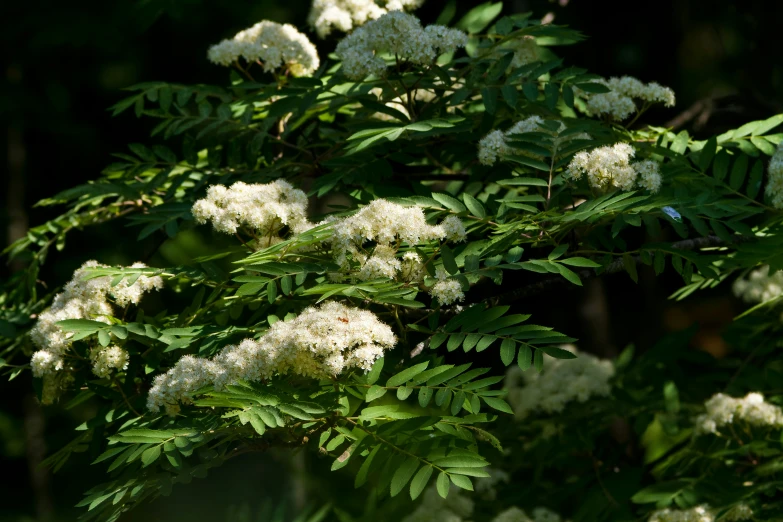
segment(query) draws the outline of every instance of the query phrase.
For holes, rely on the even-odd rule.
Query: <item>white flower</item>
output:
[[[606,190],[613,187],[628,191],[638,186],[657,193],[662,183],[662,179],[658,163],[651,160],[645,160],[634,163],[630,162],[636,152],[633,146],[626,143],[617,143],[612,146],[605,146],[596,148],[590,151],[581,151],[574,155],[563,175],[566,179],[577,180],[586,176],[591,187],[600,190]]]
[[[240,380],[253,381],[268,379],[276,375],[295,374],[316,379],[333,378],[348,369],[369,370],[377,359],[383,355],[383,351],[394,346],[396,339],[391,329],[371,312],[333,302],[326,302],[319,307],[307,308],[295,318],[274,323],[259,340],[245,339],[237,345],[226,346],[213,359],[203,359],[185,355],[168,372],[157,376],[149,392],[147,405],[150,410],[157,411],[164,406],[170,413],[177,403],[190,401],[194,392],[209,385],[218,389]]]
[[[213,185],[208,188],[206,197],[195,202],[192,208],[193,217],[199,223],[210,221],[218,232],[229,234],[235,233],[240,225],[245,225],[257,232],[263,237],[274,238],[284,226],[288,226],[295,232],[304,231],[312,226],[307,219],[307,209],[308,201],[305,193],[284,180],[277,180],[267,184],[248,184],[238,181],[228,188],[222,185]]]
[[[382,75],[386,68],[386,62],[379,54],[387,53],[402,60],[421,65],[432,63],[438,55],[453,51],[467,43],[467,35],[461,31],[439,26],[430,26],[425,29],[415,16],[399,11],[391,11],[370,22],[356,30],[339,43],[335,52],[342,61],[342,71],[349,79],[360,80],[369,75]]]
[[[416,9],[422,5],[424,0],[381,0],[377,3],[373,0],[314,0],[308,16],[308,24],[313,27],[320,38],[328,36],[334,29],[344,32],[348,32],[357,27],[377,18],[390,11],[401,10],[411,10]]]
[[[249,28],[239,32],[231,39],[224,40],[218,44],[211,46],[208,52],[208,59],[215,64],[227,66],[238,61],[241,56],[249,63],[260,61],[266,73],[286,66],[294,76],[310,76],[318,69],[320,63],[316,48],[307,37],[290,24],[280,24],[270,21],[262,21]]]
[[[523,419],[536,412],[550,414],[562,411],[570,401],[585,402],[593,397],[605,397],[610,395],[611,391],[610,379],[614,376],[615,370],[612,362],[600,359],[590,354],[580,352],[573,346],[568,345],[560,347],[577,355],[577,359],[548,359],[541,372],[522,372],[518,366],[511,367],[506,374],[505,387],[508,391],[507,399],[515,413],[516,419]]]
[[[718,433],[719,428],[739,422],[759,427],[783,427],[783,413],[780,407],[765,402],[763,395],[756,393],[749,393],[745,398],[734,398],[718,392],[705,402],[706,413],[698,416],[695,422],[695,430],[697,434]]]
[[[64,369],[64,356],[72,344],[71,336],[66,334],[56,323],[67,319],[87,319],[107,323],[114,310],[107,296],[113,296],[117,304],[124,307],[131,303],[138,304],[143,294],[154,289],[160,289],[163,285],[162,277],[141,275],[130,285],[127,277],[112,288],[110,276],[102,276],[89,278],[86,269],[107,267],[94,261],[87,261],[73,275],[71,279],[54,299],[50,308],[40,314],[36,323],[30,333],[32,341],[40,350],[34,353],[31,360],[33,375],[39,377]],[[132,268],[145,268],[144,263],[133,263]]]
[[[447,279],[436,282],[429,292],[433,297],[438,299],[438,301],[441,305],[446,306],[458,301],[462,301],[465,297],[460,282],[455,279]]]
[[[629,76],[624,76],[619,78],[615,77],[608,80],[603,79],[593,80],[593,83],[597,83],[608,87],[612,91],[605,93],[588,93],[577,89],[576,93],[586,99],[585,107],[588,115],[594,116],[607,115],[616,120],[621,121],[626,119],[639,110],[634,100],[640,100],[646,104],[661,103],[668,108],[675,105],[675,95],[671,89],[654,82],[645,84],[637,79]]]
[[[391,247],[384,245],[378,245],[375,249],[371,257],[366,260],[362,266],[358,274],[358,278],[365,281],[374,279],[383,278],[394,279],[401,270],[401,262],[396,257],[396,251]]]
[[[117,346],[110,346],[106,348],[96,349],[92,352],[91,357],[93,364],[93,373],[99,377],[104,378],[109,377],[114,370],[125,370],[128,368],[129,356],[128,352]]]
[[[631,164],[638,177],[638,185],[643,188],[653,193],[657,193],[659,190],[662,183],[662,179],[658,162],[651,160],[644,160]]]
[[[760,303],[769,301],[782,295],[783,293],[783,271],[776,271],[770,275],[770,268],[767,264],[753,271],[748,274],[747,278],[740,278],[735,281],[733,287],[733,291],[735,295],[750,303]]]
[[[699,506],[686,510],[678,510],[668,508],[656,511],[649,517],[649,522],[714,522],[714,515],[710,512],[706,506]]]
[[[783,142],[781,142],[771,159],[768,166],[768,179],[765,192],[774,207],[779,209],[783,208]]]

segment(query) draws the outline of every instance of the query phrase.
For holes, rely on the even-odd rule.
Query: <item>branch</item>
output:
[[[502,304],[507,304],[513,301],[536,295],[555,287],[570,285],[563,277],[555,276],[530,285],[513,290],[485,300],[491,306],[496,306]],[[696,238],[671,243],[669,247],[679,250],[697,250],[709,247],[723,246],[728,243],[715,235]],[[606,266],[599,274],[591,269],[584,269],[576,272],[582,281],[623,271],[624,267],[623,259],[619,258]],[[749,237],[737,236],[730,243],[745,242],[754,239]],[[640,256],[633,256],[633,261],[638,264],[641,260]]]

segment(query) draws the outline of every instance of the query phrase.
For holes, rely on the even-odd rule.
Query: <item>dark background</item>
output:
[[[304,27],[310,0],[160,0],[85,2],[30,0],[0,2],[0,37],[3,41],[0,87],[0,125],[5,146],[0,149],[0,241],[4,246],[23,234],[28,224],[36,225],[57,214],[59,209],[32,207],[37,200],[97,177],[114,152],[123,151],[129,142],[146,141],[151,124],[128,113],[114,119],[106,109],[125,95],[120,89],[142,81],[225,84],[228,71],[206,62],[207,47],[264,18]],[[646,123],[686,128],[700,137],[783,112],[782,1],[664,0],[653,2],[578,0],[510,0],[504,13],[533,11],[535,17],[553,16],[553,22],[577,28],[589,37],[585,43],[555,50],[571,65],[581,66],[604,76],[628,74],[672,87],[678,95],[676,109],[652,112]],[[679,330],[697,321],[701,326],[693,346],[720,356],[727,348],[718,334],[739,306],[721,290],[679,305],[665,300],[678,281],[656,282],[643,272],[639,287],[621,274],[587,285],[584,290],[549,295],[535,309],[574,309],[576,324],[567,316],[537,317],[543,322],[584,340],[582,345],[609,356],[630,342],[646,346],[666,330]],[[35,466],[44,454],[68,441],[85,411],[40,410],[32,397],[29,373],[2,387],[0,398],[0,469],[7,482],[0,490],[0,522],[31,520],[74,520],[74,505],[84,490],[102,479],[102,467],[73,463],[55,476]],[[170,501],[139,510],[123,520],[245,520],[227,509],[245,504],[255,515],[264,501],[300,495],[277,456],[265,455],[234,462],[214,472],[210,481],[179,488]],[[112,224],[86,234],[71,234],[65,256],[51,255],[42,277],[52,285],[64,282],[81,262],[92,257],[108,263],[131,263],[137,256],[136,233]],[[200,252],[199,236],[191,236],[168,248],[163,261],[178,262]],[[417,14],[426,22],[433,22],[446,2],[429,0]],[[317,43],[322,57],[334,48],[335,39]],[[457,0],[458,16],[480,2]],[[2,265],[0,277],[7,277],[15,266]]]

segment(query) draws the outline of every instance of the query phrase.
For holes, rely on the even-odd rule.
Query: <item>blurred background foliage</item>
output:
[[[0,3],[3,71],[0,86],[0,121],[3,136],[0,220],[0,240],[5,245],[25,233],[26,227],[56,215],[58,208],[33,206],[36,201],[96,177],[114,152],[124,151],[128,143],[145,140],[151,125],[128,114],[112,119],[107,108],[125,95],[120,89],[142,81],[226,84],[226,70],[206,62],[206,47],[264,18],[304,27],[310,0],[152,0],[66,3],[47,0]],[[780,58],[780,22],[783,18],[783,3],[757,0],[662,0],[654,2],[567,0],[507,0],[504,13],[524,12],[581,30],[590,38],[585,44],[557,49],[568,65],[578,65],[603,76],[627,74],[673,87],[678,97],[676,109],[650,113],[645,123],[685,128],[698,138],[783,112],[783,62]],[[720,334],[740,307],[724,286],[681,303],[666,300],[677,284],[642,272],[637,287],[623,273],[536,299],[537,319],[581,340],[580,347],[606,357],[615,355],[629,342],[645,349],[663,334],[698,325],[690,347],[720,357],[731,349]],[[77,511],[71,506],[84,489],[100,480],[103,468],[72,465],[53,475],[39,465],[49,448],[60,447],[71,438],[71,430],[87,417],[89,404],[70,409],[38,407],[33,397],[29,373],[5,385],[0,401],[0,468],[4,475],[0,522],[73,520]],[[169,522],[215,520],[246,522],[292,519],[285,514],[326,501],[329,491],[307,490],[308,466],[327,466],[284,454],[262,454],[236,460],[213,472],[210,480],[178,488],[172,497],[135,511],[122,520],[165,520]],[[63,283],[84,260],[93,258],[105,263],[128,264],[161,246],[159,263],[180,264],[211,251],[210,245],[218,239],[203,230],[180,233],[175,240],[151,237],[139,242],[134,231],[110,224],[84,235],[72,234],[67,255],[51,254],[42,276],[49,288]],[[430,0],[416,14],[431,23],[448,3]],[[317,43],[322,58],[334,49],[335,38]],[[457,17],[480,2],[457,0]],[[8,278],[19,265],[0,266],[0,280]],[[351,488],[337,478],[329,487]]]

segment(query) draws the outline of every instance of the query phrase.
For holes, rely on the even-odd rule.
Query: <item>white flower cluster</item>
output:
[[[668,508],[656,511],[651,515],[648,522],[713,522],[716,520],[715,515],[715,511],[708,506],[702,505],[686,510],[678,510]],[[751,519],[753,516],[753,510],[746,504],[742,503],[734,506],[720,518],[720,522],[737,522]]]
[[[577,355],[577,359],[547,359],[541,372],[522,372],[518,366],[511,367],[506,374],[505,387],[508,391],[507,400],[514,410],[516,419],[523,419],[538,411],[548,414],[562,411],[568,403],[573,401],[584,402],[593,397],[605,397],[610,395],[611,391],[610,379],[616,374],[612,361],[600,359],[590,354],[578,352],[573,345],[560,346]]]
[[[438,493],[434,483],[423,492],[421,501],[412,513],[402,519],[402,522],[461,522],[469,520],[472,517],[474,509],[474,502],[469,498],[463,494],[464,490],[452,486],[447,499],[443,499]]]
[[[621,121],[626,119],[639,110],[635,100],[639,100],[645,104],[662,103],[667,107],[673,107],[675,103],[675,94],[671,89],[654,82],[646,84],[635,78],[628,76],[614,77],[608,80],[604,79],[593,80],[593,82],[606,86],[612,91],[605,93],[588,93],[577,89],[577,93],[585,99],[585,108],[587,113],[592,116],[607,115],[616,120]]]
[[[698,506],[687,510],[679,510],[667,508],[653,512],[648,522],[714,522],[714,515],[710,512],[706,506]]]
[[[561,138],[557,134],[565,130],[566,126],[563,122],[559,122],[559,127],[556,134],[544,126],[544,121],[540,116],[534,115],[516,123],[505,132],[498,130],[492,131],[479,141],[478,150],[478,158],[481,164],[492,166],[501,156],[516,153],[541,158],[537,155],[517,150],[508,144],[507,139],[513,139],[513,135],[534,132],[542,132],[554,136],[553,145],[556,150],[562,144],[575,139],[591,139],[590,135],[585,133],[577,133]]]
[[[526,512],[515,506],[514,506],[498,514],[491,522],[562,522],[562,518],[556,513],[544,507],[538,507],[532,510],[532,516],[528,516]]]
[[[734,294],[747,302],[754,303],[759,303],[769,301],[783,294],[783,271],[779,270],[771,274],[769,273],[770,267],[766,265],[749,273],[747,277],[738,279],[734,282],[733,289]]]
[[[66,284],[62,292],[55,297],[50,308],[40,314],[37,322],[30,333],[33,344],[40,349],[33,354],[31,361],[32,372],[35,377],[40,377],[65,369],[64,357],[72,343],[70,335],[65,333],[56,323],[67,319],[88,319],[108,323],[113,310],[107,296],[113,296],[118,305],[138,304],[143,294],[154,289],[160,289],[163,285],[162,278],[158,276],[150,277],[142,275],[131,284],[125,279],[112,288],[110,276],[103,276],[86,279],[86,268],[106,267],[94,261],[88,261],[75,271],[70,282]],[[133,263],[132,268],[145,268],[144,263]]]
[[[285,67],[295,76],[310,76],[318,69],[320,63],[316,48],[307,37],[290,24],[281,24],[270,21],[262,21],[249,28],[239,32],[233,38],[224,40],[218,44],[211,46],[208,52],[208,59],[217,65],[229,66],[237,62],[241,56],[249,63],[261,62],[264,71],[268,72]]]
[[[783,142],[781,142],[772,157],[768,166],[768,179],[765,191],[773,206],[779,209],[783,208]]]
[[[455,216],[448,216],[438,225],[429,225],[421,208],[417,207],[407,207],[381,199],[375,199],[352,216],[334,221],[332,244],[337,263],[346,267],[349,254],[361,263],[360,278],[371,279],[375,277],[392,277],[400,272],[419,275],[421,271],[421,261],[415,253],[407,254],[402,263],[395,257],[400,242],[404,242],[411,246],[424,242],[438,240],[463,241],[466,237],[466,231],[460,219]],[[375,249],[370,257],[363,253],[362,246],[368,240],[376,243]]]
[[[382,322],[371,312],[347,306],[337,302],[327,302],[318,307],[309,307],[293,319],[275,322],[259,340],[245,339],[237,345],[226,346],[211,360],[184,355],[168,372],[157,376],[149,392],[147,406],[151,411],[159,411],[162,406],[169,412],[177,412],[179,402],[190,402],[193,392],[205,386],[211,385],[218,389],[240,380],[255,381],[269,378],[277,374],[295,374],[316,379],[331,378],[350,368],[369,370],[375,361],[382,356],[384,350],[395,346],[396,339],[390,327]]]
[[[634,147],[626,143],[617,143],[612,146],[605,146],[596,148],[590,151],[581,151],[575,154],[563,175],[567,179],[576,180],[586,176],[591,187],[600,190],[605,190],[611,187],[615,187],[625,191],[631,190],[637,185],[654,193],[658,191],[662,183],[662,179],[658,163],[651,160],[644,160],[633,163],[629,161],[636,155]]]
[[[706,413],[698,416],[695,421],[695,430],[697,434],[718,433],[719,428],[736,423],[743,423],[753,426],[762,427],[766,426],[778,428],[783,427],[783,413],[780,407],[765,402],[763,395],[759,393],[750,393],[743,398],[734,398],[718,392],[705,402]]]
[[[109,346],[109,347],[92,350],[91,358],[93,365],[93,373],[99,377],[104,378],[109,377],[114,370],[125,370],[128,368],[129,358],[128,352],[117,346]]]
[[[195,202],[192,208],[192,213],[196,221],[201,224],[211,221],[216,231],[233,235],[241,225],[246,225],[263,236],[279,242],[278,233],[286,224],[295,232],[305,231],[312,226],[307,219],[307,210],[308,200],[305,193],[284,180],[277,180],[267,184],[248,184],[241,182],[236,182],[228,188],[222,185],[213,185],[208,188],[206,197]]]
[[[385,72],[387,65],[381,54],[386,53],[415,64],[431,64],[438,55],[453,51],[467,43],[467,36],[464,32],[442,26],[434,25],[423,28],[420,22],[415,16],[399,11],[391,11],[370,22],[356,30],[339,43],[335,52],[342,61],[342,70],[349,79],[360,80],[369,75],[380,76]]]
[[[326,38],[334,29],[344,32],[349,32],[355,27],[361,26],[371,20],[376,19],[390,11],[405,10],[413,10],[419,8],[425,0],[381,0],[377,2],[373,0],[314,0],[308,16],[308,24],[313,27],[320,38]]]
[[[439,281],[433,285],[429,292],[433,297],[437,298],[439,303],[444,306],[460,301],[464,300],[464,295],[461,284],[457,279],[449,278],[447,273],[439,267],[436,271],[436,278]]]
[[[539,61],[540,61],[540,49],[534,36],[529,35],[525,35],[520,38],[515,39],[508,44],[507,48],[514,50],[514,56],[510,64],[512,68],[520,67]]]

